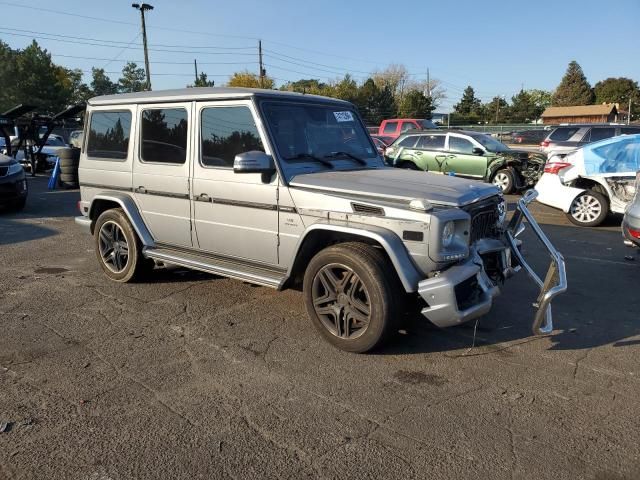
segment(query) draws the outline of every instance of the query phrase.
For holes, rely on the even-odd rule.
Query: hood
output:
[[[326,171],[314,173],[296,175],[290,182],[291,187],[317,190],[344,195],[399,202],[408,202],[414,199],[424,199],[435,205],[462,206],[499,194],[499,189],[493,185],[434,173],[422,172],[393,168],[383,168],[381,169],[342,171]]]

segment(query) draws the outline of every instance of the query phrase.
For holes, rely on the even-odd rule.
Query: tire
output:
[[[328,342],[339,349],[350,352],[363,353],[382,346],[393,331],[400,312],[401,300],[404,296],[396,276],[388,273],[394,271],[392,265],[380,250],[365,244],[353,242],[327,247],[314,256],[309,263],[305,272],[303,284],[303,293],[307,312],[313,324]]]
[[[79,159],[61,158],[60,159],[60,168],[62,173],[70,173],[77,172],[79,164]]]
[[[600,193],[593,190],[587,190],[576,197],[572,202],[568,213],[566,213],[568,219],[575,225],[587,227],[592,227],[600,225],[606,218],[609,212],[609,202],[607,198]]]
[[[10,205],[10,209],[15,212],[17,212],[22,211],[25,207],[27,198],[25,197],[18,200],[13,201]]]
[[[60,175],[59,182],[60,186],[66,189],[74,189],[79,187],[79,182],[77,174],[61,173]]]
[[[410,170],[419,170],[419,168],[413,162],[409,161],[404,161],[400,163],[397,168],[405,169]]]
[[[122,209],[112,209],[104,212],[97,219],[94,230],[94,239],[96,255],[99,263],[106,276],[112,280],[119,282],[130,282],[142,278],[154,265],[142,256],[142,245],[134,230]],[[117,247],[113,249],[116,242]],[[126,250],[122,247],[126,245]]]
[[[499,187],[503,194],[509,194],[513,192],[515,183],[513,173],[510,169],[501,169],[496,172],[492,180],[492,184]]]
[[[68,159],[79,160],[80,154],[80,149],[74,148],[61,148],[56,152],[56,156],[58,156],[61,160],[62,161],[64,159]]]

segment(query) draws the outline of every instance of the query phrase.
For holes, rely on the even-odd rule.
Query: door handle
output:
[[[147,194],[147,189],[143,186],[138,186],[140,187],[135,188],[135,193]]]
[[[414,151],[415,155],[419,155],[419,156],[423,154],[424,153],[420,151],[416,151],[415,153]]]
[[[195,198],[196,201],[209,202],[211,201],[211,197],[207,194],[206,193],[202,193]]]

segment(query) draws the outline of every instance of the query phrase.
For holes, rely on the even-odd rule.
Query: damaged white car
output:
[[[593,227],[601,224],[610,213],[623,214],[627,206],[633,199],[636,191],[635,180],[636,173],[640,168],[640,134],[616,137],[587,145],[568,154],[562,158],[552,156],[545,165],[544,173],[535,187],[539,194],[537,200],[542,203],[563,210],[571,222],[580,226]]]

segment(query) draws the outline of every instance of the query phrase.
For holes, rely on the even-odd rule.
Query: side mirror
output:
[[[472,150],[472,154],[475,155],[481,156],[484,155],[485,151],[482,148],[476,147],[475,146]]]
[[[274,162],[272,157],[261,151],[251,151],[237,154],[234,159],[234,163],[233,167],[234,173],[259,173],[268,175],[272,175],[276,170]]]

